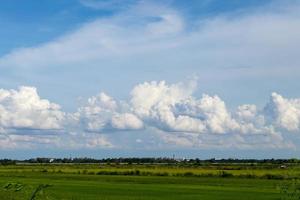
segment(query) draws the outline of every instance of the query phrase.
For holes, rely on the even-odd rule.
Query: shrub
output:
[[[192,172],[186,172],[182,175],[185,176],[186,176],[190,177],[196,175]]]
[[[221,171],[219,175],[221,177],[225,177],[223,178],[229,177],[233,177],[233,174],[230,173],[225,171]]]

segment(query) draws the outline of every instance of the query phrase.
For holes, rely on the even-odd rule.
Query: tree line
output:
[[[201,159],[197,158],[191,159],[184,159],[164,157],[156,158],[147,157],[143,158],[134,157],[132,158],[108,158],[98,159],[85,157],[81,158],[55,158],[37,157],[39,158],[34,158],[22,160],[6,159],[0,159],[0,165],[10,165],[26,163],[59,163],[63,164],[64,163],[85,164],[89,163],[94,164],[191,164],[195,165],[212,164],[254,164],[252,163],[261,164],[277,164],[296,163],[300,163],[300,160],[295,158],[289,159],[235,159],[231,158],[225,159],[214,159],[216,158],[208,159]]]

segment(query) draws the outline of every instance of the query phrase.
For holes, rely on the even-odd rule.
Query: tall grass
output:
[[[151,165],[100,165],[94,164],[78,165],[74,164],[70,165],[61,165],[43,164],[41,165],[30,165],[0,166],[0,172],[1,176],[5,176],[5,174],[14,173],[21,175],[25,173],[59,174],[72,174],[95,175],[113,175],[136,176],[164,176],[187,177],[220,177],[225,178],[230,177],[239,178],[262,179],[277,179],[281,180],[290,179],[296,179],[300,178],[300,166],[295,166],[285,169],[281,169],[273,167],[267,166],[267,168],[255,166],[253,170],[250,166],[237,166],[233,165],[211,166],[171,166],[167,165],[163,166]]]

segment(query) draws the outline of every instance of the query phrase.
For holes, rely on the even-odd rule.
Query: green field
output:
[[[266,169],[266,167],[251,167],[254,168],[235,166],[227,166],[225,170],[223,166],[188,167],[170,166],[158,166],[126,165],[116,166],[108,165],[102,166],[94,164],[86,165],[67,164],[65,165],[22,165],[0,166],[0,198],[5,200],[16,199],[32,199],[33,193],[36,191],[36,195],[33,199],[80,199],[84,200],[93,199],[105,199],[109,200],[118,199],[148,199],[146,200],[167,199],[173,200],[180,199],[184,200],[193,199],[225,199],[230,200],[257,199],[298,199],[296,187],[290,184],[295,182],[294,178],[298,176],[299,172],[298,167],[292,167],[284,170],[276,168],[272,169]],[[38,186],[41,190],[37,191]]]

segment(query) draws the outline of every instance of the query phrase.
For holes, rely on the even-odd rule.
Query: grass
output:
[[[86,164],[65,164],[61,165],[51,164],[34,164],[30,165],[20,165],[0,166],[0,173],[26,173],[30,172],[49,173],[85,174],[110,175],[130,175],[153,176],[186,176],[209,177],[230,177],[253,178],[282,179],[294,179],[300,177],[300,169],[299,165],[291,166],[287,169],[281,169],[276,166],[252,166],[234,165],[226,164],[228,165],[206,166],[189,166],[167,165],[108,165]]]
[[[0,166],[0,199],[11,200],[28,199],[71,199],[86,200],[93,199],[120,200],[124,199],[155,200],[161,199],[168,200],[180,200],[199,199],[203,200],[216,199],[231,200],[264,199],[292,199],[289,195],[297,192],[290,191],[290,187],[286,187],[293,181],[289,179],[284,180],[278,179],[274,176],[267,177],[266,174],[286,174],[292,177],[297,176],[298,172],[298,168],[286,170],[279,170],[275,169],[271,170],[261,169],[257,171],[248,169],[230,169],[230,170],[193,167],[155,166],[110,166],[88,165],[20,165],[15,166]],[[240,175],[246,173],[258,174],[259,175],[249,178]],[[131,170],[136,174],[124,173]],[[98,172],[111,172],[105,175]],[[215,174],[211,176],[205,176],[202,174]],[[146,177],[145,172],[149,172]],[[114,172],[123,172],[121,173],[112,173]],[[158,174],[164,174],[162,177]]]

